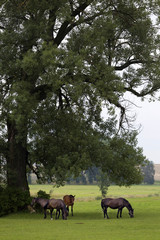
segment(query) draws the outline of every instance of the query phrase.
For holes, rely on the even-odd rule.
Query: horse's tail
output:
[[[47,209],[49,205],[49,200],[47,200],[46,205],[45,203],[44,208],[46,208]]]
[[[103,210],[104,212],[105,207],[103,199],[102,199],[101,203],[101,207]]]

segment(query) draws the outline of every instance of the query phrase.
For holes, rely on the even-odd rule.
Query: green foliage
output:
[[[15,212],[24,210],[26,209],[28,204],[30,204],[31,199],[27,191],[23,191],[18,189],[2,188],[1,186],[0,191],[0,216]]]
[[[39,198],[50,199],[50,194],[49,194],[42,190],[39,190],[37,193],[37,197]]]
[[[102,166],[102,171],[108,173],[108,176],[111,182],[113,182],[119,185],[124,185],[128,186],[132,184],[137,184],[141,183],[143,178],[141,173],[140,164],[145,161],[146,158],[143,156],[142,149],[138,147],[137,146],[136,132],[132,132],[131,134],[128,133],[124,135],[120,138],[120,137],[116,138],[112,138],[110,142],[109,141],[110,148],[108,148],[113,150],[111,151],[110,152],[112,161],[111,159],[109,162],[105,162]]]

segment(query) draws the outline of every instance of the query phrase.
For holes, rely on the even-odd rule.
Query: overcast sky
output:
[[[141,124],[141,131],[138,136],[138,146],[142,147],[143,148],[143,152],[147,159],[155,163],[156,164],[160,164],[160,101],[150,102],[148,100],[142,101],[136,97],[134,98],[135,104],[139,106],[137,107],[132,107],[132,110],[136,112],[136,120],[135,122],[137,126]],[[155,16],[152,15],[152,19],[155,25],[156,20]],[[160,97],[160,92],[156,95]]]
[[[143,148],[143,152],[147,159],[155,163],[156,164],[160,164],[160,101],[151,102],[145,101],[144,102],[136,100],[136,104],[138,104],[138,108],[134,107],[137,114],[136,123],[137,124],[141,124],[141,132],[139,133],[138,140],[138,145]]]
[[[147,99],[143,101],[132,95],[127,96],[125,97],[131,101],[129,102],[135,103],[130,105],[129,110],[132,116],[136,114],[136,119],[133,125],[136,129],[140,128],[140,132],[138,136],[138,146],[142,148],[143,148],[143,153],[149,161],[151,161],[156,164],[160,164],[160,101],[149,102]],[[102,114],[102,115],[105,119],[107,116],[105,109]],[[159,95],[160,97],[160,92]]]

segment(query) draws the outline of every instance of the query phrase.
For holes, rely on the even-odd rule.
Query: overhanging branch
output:
[[[130,92],[136,96],[139,97],[144,97],[157,91],[160,89],[160,83],[159,85],[157,84],[155,85],[151,88],[148,90],[143,89],[142,91],[138,92],[131,87],[125,87],[124,89],[129,92]]]
[[[128,60],[128,61],[119,66],[115,66],[114,69],[117,71],[121,71],[133,64],[141,64],[145,62],[141,60]]]

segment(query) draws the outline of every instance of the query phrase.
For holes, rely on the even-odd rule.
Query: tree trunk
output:
[[[14,121],[9,121],[7,122],[8,132],[8,146],[7,165],[7,181],[8,187],[15,188],[13,187],[18,188],[29,192],[29,190],[26,173],[26,166],[28,155],[27,149],[26,146],[27,138],[27,134],[21,135],[21,137],[17,136],[19,135]]]

